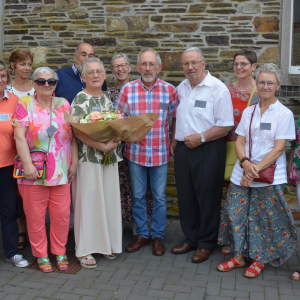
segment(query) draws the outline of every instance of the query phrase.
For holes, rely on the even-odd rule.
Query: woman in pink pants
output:
[[[36,69],[32,76],[36,93],[34,96],[22,97],[19,101],[13,118],[14,133],[18,154],[23,162],[25,179],[18,179],[18,185],[23,201],[24,210],[26,215],[29,237],[32,249],[32,253],[37,259],[40,269],[44,272],[51,272],[52,268],[47,251],[47,237],[45,227],[45,216],[48,207],[50,214],[50,232],[51,252],[57,256],[57,265],[60,270],[67,270],[69,264],[65,253],[69,227],[70,203],[70,182],[76,173],[78,161],[78,152],[76,140],[72,136],[71,128],[64,120],[64,111],[69,112],[69,103],[65,98],[52,97],[58,78],[57,74],[51,69],[47,67],[41,67]],[[41,149],[48,152],[46,164],[46,179],[38,179],[38,172],[32,162],[29,149]]]

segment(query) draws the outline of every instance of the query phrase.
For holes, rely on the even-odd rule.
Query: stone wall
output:
[[[242,47],[249,47],[257,52],[260,62],[271,62],[278,63],[278,48],[281,1],[275,0],[188,0],[184,1],[176,0],[117,0],[113,1],[103,0],[4,0],[4,20],[3,24],[4,36],[3,58],[7,61],[9,54],[13,49],[21,47],[30,48],[36,54],[34,67],[42,65],[47,65],[56,69],[68,66],[73,62],[74,48],[81,42],[91,43],[95,48],[97,54],[108,68],[111,56],[121,51],[128,54],[133,64],[136,64],[136,56],[140,49],[147,46],[157,50],[161,54],[163,63],[163,70],[160,77],[176,85],[184,78],[180,66],[180,57],[184,49],[191,46],[199,46],[204,52],[209,70],[227,83],[232,79],[232,57],[236,50]],[[112,77],[108,74],[108,84],[112,85]],[[138,76],[134,67],[132,79]]]

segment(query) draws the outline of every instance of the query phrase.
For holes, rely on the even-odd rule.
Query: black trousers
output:
[[[17,222],[17,180],[13,176],[13,166],[8,166],[0,168],[0,207],[1,227],[3,246],[6,258],[10,258],[18,253],[18,238],[19,230]]]
[[[217,241],[220,218],[220,214],[226,155],[226,145],[225,136],[223,138],[203,144],[193,149],[188,148],[183,142],[178,142],[176,147],[174,160],[175,174],[178,196],[180,222],[183,232],[186,237],[185,242],[190,245],[199,248],[211,250],[217,245]]]

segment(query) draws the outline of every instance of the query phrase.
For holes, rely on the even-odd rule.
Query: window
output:
[[[300,0],[292,0],[291,11],[291,15],[290,36],[289,67],[289,73],[292,74],[300,74]]]

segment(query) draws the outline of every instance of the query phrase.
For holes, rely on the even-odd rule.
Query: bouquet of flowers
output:
[[[80,124],[95,122],[107,121],[114,120],[119,120],[124,118],[123,113],[119,111],[112,111],[107,110],[103,111],[93,111],[92,113],[84,115],[80,120]]]

